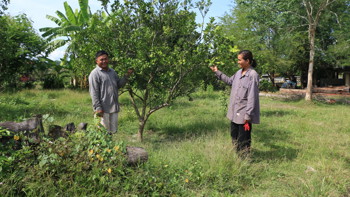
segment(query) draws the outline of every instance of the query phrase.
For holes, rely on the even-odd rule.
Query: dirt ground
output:
[[[350,95],[349,88],[348,86],[335,86],[333,87],[314,87],[313,89],[313,93],[317,94],[326,95],[341,95],[348,96]],[[306,89],[287,89],[281,88],[280,91],[282,93],[299,94],[305,94]]]
[[[347,86],[337,86],[333,87],[317,87],[313,88],[313,98],[317,100],[332,104],[335,103],[339,103],[350,104],[350,94],[349,87]],[[277,93],[261,92],[260,91],[260,96],[275,97],[290,99],[302,99],[305,95],[306,90],[304,89],[287,89],[281,88]]]

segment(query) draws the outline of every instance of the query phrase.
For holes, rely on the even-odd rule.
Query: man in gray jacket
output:
[[[133,72],[133,70],[129,69],[126,75],[121,79],[114,70],[108,66],[108,53],[105,51],[98,51],[95,56],[96,68],[90,73],[89,78],[89,91],[92,99],[93,109],[97,116],[101,117],[101,124],[106,128],[108,132],[113,133],[117,132],[118,126],[118,112],[120,111],[120,107],[118,101],[118,89],[122,87],[126,84],[128,78]]]

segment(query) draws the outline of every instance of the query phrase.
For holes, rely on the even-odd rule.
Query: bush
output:
[[[259,89],[260,91],[271,92],[276,92],[277,90],[278,89],[274,86],[273,85],[270,81],[266,80],[261,80],[259,85]]]
[[[124,168],[126,164],[124,155],[125,151],[125,147],[122,142],[116,142],[111,139],[112,137],[104,131],[90,128],[87,132],[79,132],[72,134],[67,138],[60,138],[54,141],[42,135],[40,144],[35,146],[27,146],[23,145],[21,149],[16,151],[12,149],[14,144],[17,140],[25,141],[23,136],[14,138],[10,143],[1,146],[1,157],[0,162],[2,167],[0,169],[3,183],[0,193],[6,194],[12,196],[22,195],[24,193],[30,196],[42,195],[40,191],[45,191],[47,195],[51,195],[62,192],[67,188],[71,188],[72,179],[78,185],[82,186],[89,185],[93,188],[99,190],[97,186],[108,186],[110,182],[121,181],[125,173]],[[8,135],[8,132],[3,131],[1,137]],[[46,192],[44,188],[50,188]],[[85,192],[92,192],[88,190]]]
[[[13,138],[13,133],[5,129],[0,129],[0,170],[1,174],[4,173],[12,171],[12,167],[15,163],[16,158],[17,159],[21,159],[21,152],[23,151],[18,151],[16,150],[20,145],[18,141],[20,137],[16,135]]]
[[[59,89],[64,88],[64,83],[62,78],[61,77],[50,74],[45,77],[44,76],[43,83],[43,88],[46,89]]]
[[[84,196],[109,196],[112,194],[118,194],[127,196],[131,194],[135,194],[143,196],[168,196],[175,194],[180,196],[184,195],[185,190],[184,186],[183,173],[178,173],[181,169],[168,168],[163,165],[142,164],[137,167],[128,166],[126,159],[126,147],[123,142],[116,142],[104,129],[100,129],[96,127],[91,127],[85,132],[78,132],[71,134],[66,138],[59,138],[56,141],[42,135],[40,144],[36,146],[25,146],[24,143],[21,150],[13,150],[13,146],[16,140],[23,140],[23,136],[14,138],[7,146],[1,146],[1,154],[0,163],[2,167],[0,170],[0,177],[1,183],[0,192],[6,196],[24,196],[22,195],[35,196],[74,195],[78,194]],[[5,136],[10,133],[3,131],[0,135]],[[159,168],[164,168],[160,171],[159,172]]]

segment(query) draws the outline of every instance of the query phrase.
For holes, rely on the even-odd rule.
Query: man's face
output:
[[[108,68],[108,56],[106,55],[102,55],[96,58],[96,64],[101,68],[105,70],[109,69]]]

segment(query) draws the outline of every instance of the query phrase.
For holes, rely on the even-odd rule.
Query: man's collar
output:
[[[104,71],[109,72],[110,70],[109,66],[107,70],[105,70],[103,69],[97,65],[96,66],[100,71]]]

